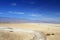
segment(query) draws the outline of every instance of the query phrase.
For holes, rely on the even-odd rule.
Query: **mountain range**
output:
[[[0,23],[57,23],[59,22],[47,21],[39,20],[35,20],[25,19],[19,18],[21,19],[17,18],[13,18],[5,17],[0,17]]]

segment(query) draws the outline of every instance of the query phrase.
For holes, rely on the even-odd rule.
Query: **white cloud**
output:
[[[36,14],[32,14],[29,16],[43,16],[39,14],[40,15]]]
[[[18,14],[24,14],[24,12],[15,12]]]
[[[16,3],[11,3],[12,6],[16,6]]]
[[[8,13],[13,14],[24,14],[24,12],[20,12],[8,11]]]
[[[34,14],[31,14],[33,15],[29,15],[32,16],[38,16]]]
[[[8,13],[14,13],[12,11],[8,11]]]

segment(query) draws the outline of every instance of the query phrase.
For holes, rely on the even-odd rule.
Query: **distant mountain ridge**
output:
[[[4,17],[0,17],[0,23],[56,23],[58,22],[47,21],[37,20],[33,20],[25,19],[19,18],[21,19],[17,18],[12,18]],[[59,22],[58,24],[60,24]]]

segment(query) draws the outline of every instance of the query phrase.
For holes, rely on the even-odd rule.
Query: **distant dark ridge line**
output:
[[[0,17],[0,23],[51,23],[56,24],[60,24],[60,22],[52,22],[50,21],[51,22],[39,20],[32,20],[26,19],[20,18],[22,19],[14,18],[4,17]]]
[[[37,23],[39,22],[0,22],[1,23],[5,24],[6,23],[18,23],[16,24],[21,23]],[[53,24],[60,24],[60,23],[50,23]],[[45,22],[41,22],[39,23],[44,23]]]

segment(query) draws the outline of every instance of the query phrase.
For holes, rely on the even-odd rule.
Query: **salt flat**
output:
[[[0,23],[0,26],[3,27],[8,27],[17,28],[28,29],[41,31],[45,33],[45,34],[49,33],[50,34],[54,33],[54,35],[46,36],[47,38],[47,40],[60,40],[60,24],[56,24],[44,23],[7,23],[9,24],[5,23]]]

